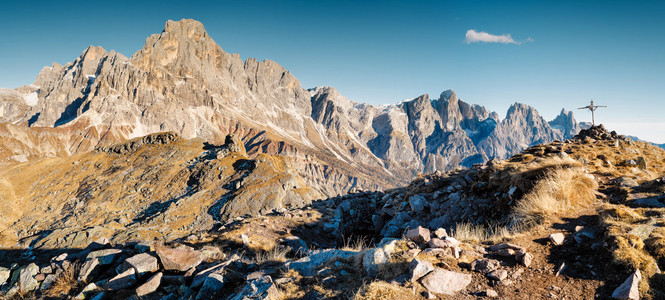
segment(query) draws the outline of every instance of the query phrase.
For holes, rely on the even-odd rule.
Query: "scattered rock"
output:
[[[76,300],[90,299],[99,289],[97,285],[94,283],[90,283],[81,290],[82,291],[73,298]]]
[[[137,283],[137,280],[135,271],[132,267],[126,271],[122,273],[117,275],[111,279],[106,283],[105,289],[108,290],[113,291],[125,289],[130,287]]]
[[[413,259],[409,265],[409,274],[408,279],[412,282],[416,281],[426,275],[430,272],[434,270],[434,267],[431,262],[424,260],[417,259]]]
[[[138,287],[135,292],[136,292],[137,296],[141,297],[149,294],[155,291],[159,288],[163,274],[162,272],[158,272],[149,279],[143,284]]]
[[[26,293],[34,290],[39,287],[39,282],[35,279],[35,275],[37,275],[39,271],[39,267],[34,263],[30,264],[17,270],[18,274],[18,285],[19,289],[22,293]]]
[[[525,252],[524,253],[520,253],[516,254],[516,260],[522,265],[526,267],[529,267],[531,264],[533,259],[533,255],[531,253]]]
[[[220,274],[212,273],[206,277],[203,284],[196,297],[196,299],[218,299],[224,286],[224,277]]]
[[[420,226],[416,227],[418,228],[411,229],[406,232],[406,237],[413,241],[417,243],[426,243],[430,241],[430,234],[429,230]]]
[[[549,240],[555,245],[559,245],[563,244],[565,237],[563,233],[554,233],[549,235]]]
[[[91,276],[95,270],[100,264],[98,258],[93,258],[85,261],[81,268],[79,272],[78,279],[78,281],[83,282],[88,282],[88,280],[93,276]]]
[[[4,285],[10,277],[11,273],[10,269],[2,267],[0,267],[0,286]]]
[[[143,275],[157,271],[159,267],[157,258],[147,253],[141,253],[126,259],[123,263],[116,268],[117,273],[122,273],[131,268],[135,269],[137,276],[141,277]]]
[[[508,277],[508,273],[507,271],[502,269],[497,269],[499,270],[495,270],[487,274],[487,277],[494,280],[499,281],[501,281]]]
[[[203,258],[201,253],[188,246],[183,245],[173,248],[161,245],[155,245],[156,252],[160,259],[164,269],[169,270],[186,271],[193,267],[197,266],[201,263]]]
[[[451,295],[466,288],[466,287],[471,281],[473,277],[469,274],[459,273],[437,268],[430,272],[421,279],[422,285],[429,291],[435,293]]]
[[[290,249],[290,253],[294,255],[306,255],[309,251],[309,249],[305,241],[296,236],[289,236],[284,238],[283,243],[284,245]]]
[[[493,259],[480,258],[475,260],[471,263],[471,270],[485,274],[489,273],[499,268],[501,263],[497,260]]]
[[[91,252],[86,256],[86,261],[91,260],[95,258],[99,260],[99,265],[108,265],[112,264],[117,256],[122,253],[122,250],[116,249],[102,249],[104,250],[99,250]]]
[[[427,201],[423,196],[419,195],[414,195],[409,198],[409,204],[412,211],[416,213],[422,213],[426,207]]]
[[[444,239],[443,238],[448,236],[447,232],[446,231],[444,228],[439,228],[434,231],[434,236],[440,239]]]
[[[640,270],[638,269],[630,276],[618,287],[614,290],[612,294],[612,298],[616,299],[629,300],[635,300],[639,299],[639,283],[642,279]]]
[[[260,278],[251,280],[247,282],[247,283],[239,293],[230,300],[258,299],[275,299],[279,296],[279,292],[277,289],[270,276],[267,275]]]
[[[486,297],[495,298],[499,296],[497,292],[491,289],[488,289],[485,291],[485,295]]]

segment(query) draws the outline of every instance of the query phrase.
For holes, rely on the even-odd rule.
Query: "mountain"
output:
[[[437,100],[424,95],[396,104],[376,106],[351,101],[329,86],[306,90],[291,73],[273,61],[241,60],[239,55],[226,53],[207,33],[200,22],[185,19],[180,21],[168,21],[161,33],[147,37],[144,47],[129,58],[119,53],[91,46],[72,62],[65,65],[54,64],[41,70],[33,84],[14,90],[0,90],[0,117],[1,159],[8,164],[45,157],[64,157],[158,132],[174,132],[184,139],[201,138],[213,144],[222,144],[227,134],[233,134],[243,140],[250,158],[260,153],[284,155],[289,163],[308,185],[327,195],[343,194],[353,188],[370,189],[393,187],[406,183],[419,172],[443,171],[486,161],[492,157],[505,158],[532,145],[570,137],[579,129],[571,113],[564,112],[549,124],[530,106],[517,103],[510,107],[504,120],[481,106],[465,103],[451,90],[444,91]]]

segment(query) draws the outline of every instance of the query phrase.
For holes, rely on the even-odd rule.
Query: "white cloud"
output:
[[[481,42],[482,43],[495,43],[510,44],[514,44],[518,45],[524,43],[519,41],[515,41],[510,34],[496,35],[490,34],[486,32],[470,29],[466,33],[466,38],[465,42],[468,44]],[[523,42],[531,42],[534,40],[530,37]]]

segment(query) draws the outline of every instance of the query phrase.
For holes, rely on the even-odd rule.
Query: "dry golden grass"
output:
[[[366,237],[364,237],[360,236],[355,238],[352,236],[347,237],[343,237],[343,245],[341,249],[341,250],[350,251],[362,251],[368,248],[369,248],[369,242],[368,242]]]
[[[665,227],[658,227],[652,232],[650,236],[645,242],[649,250],[657,259],[661,260],[665,259]]]
[[[514,210],[514,216],[517,221],[527,226],[537,223],[549,217],[557,215],[588,206],[595,202],[598,188],[598,183],[594,180],[592,175],[587,174],[580,168],[557,168],[545,174],[543,178],[537,182],[531,191],[519,200]]]
[[[74,263],[63,269],[63,271],[59,274],[57,274],[56,280],[50,288],[44,292],[44,297],[59,298],[64,298],[68,295],[74,290],[78,289],[77,275],[80,269],[80,264]]]
[[[363,284],[358,291],[351,299],[358,300],[390,299],[420,299],[421,297],[414,295],[411,289],[391,284],[387,282],[383,281],[374,281],[368,284]]]
[[[257,253],[254,259],[255,263],[260,265],[265,263],[274,262],[285,262],[287,259],[287,255],[290,251],[289,248],[284,247],[280,246],[275,246],[274,248],[268,251],[261,251]]]
[[[455,228],[451,229],[450,236],[460,241],[467,242],[484,242],[488,241],[495,242],[502,241],[513,236],[513,234],[504,226],[496,225],[476,225],[468,223],[457,223]]]

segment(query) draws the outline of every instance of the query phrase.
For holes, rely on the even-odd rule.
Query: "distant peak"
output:
[[[200,22],[192,19],[182,19],[178,21],[168,20],[165,25],[163,32],[176,33],[187,33],[188,37],[193,37],[193,35],[197,33],[203,35],[207,35],[204,25]]]
[[[448,89],[441,93],[440,98],[440,100],[445,101],[451,102],[456,102],[458,99],[455,91],[451,89]]]

